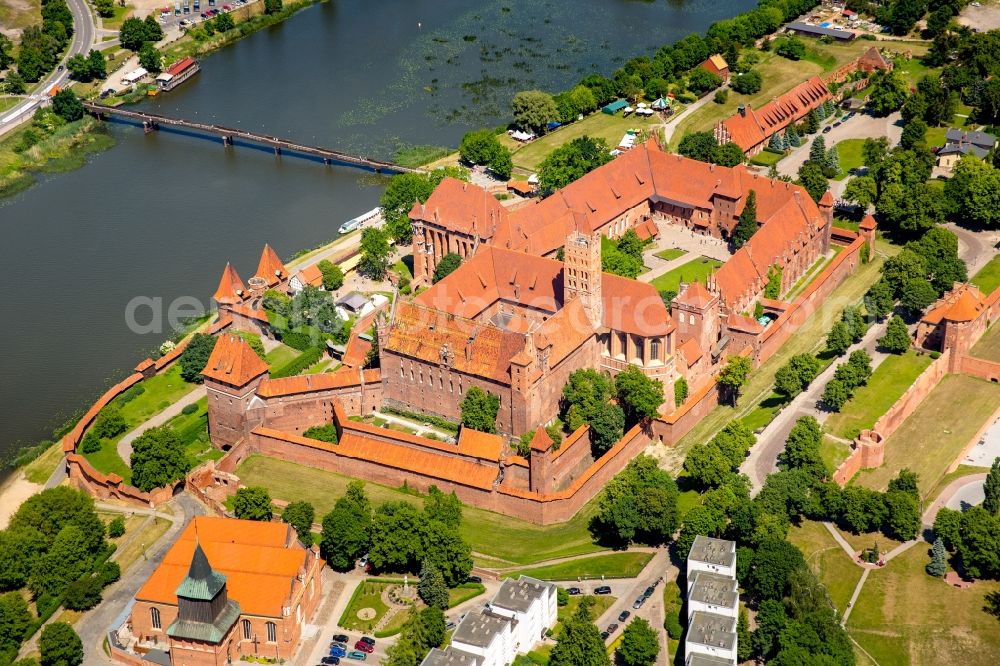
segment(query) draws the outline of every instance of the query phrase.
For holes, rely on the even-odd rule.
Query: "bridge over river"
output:
[[[157,131],[162,127],[173,128],[193,135],[205,137],[218,136],[226,147],[234,146],[237,141],[253,146],[271,148],[276,156],[285,154],[319,160],[328,165],[340,165],[353,167],[384,174],[416,173],[422,170],[362,156],[353,155],[317,146],[309,146],[286,139],[218,125],[173,118],[147,112],[131,110],[84,101],[83,105],[86,111],[99,119],[114,118],[142,126],[145,132]]]

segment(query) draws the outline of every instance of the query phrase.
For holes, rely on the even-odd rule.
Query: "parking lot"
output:
[[[987,468],[991,467],[995,459],[1000,456],[1000,420],[993,423],[983,436],[971,449],[965,458],[962,462],[967,465]]]

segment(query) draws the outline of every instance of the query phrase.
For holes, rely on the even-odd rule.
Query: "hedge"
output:
[[[284,365],[271,372],[271,378],[278,378],[291,376],[299,374],[319,361],[323,354],[323,349],[319,347],[311,347]]]

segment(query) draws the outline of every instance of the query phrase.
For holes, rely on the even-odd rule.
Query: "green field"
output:
[[[283,366],[298,356],[300,352],[284,344],[280,344],[264,355],[270,368],[275,369]]]
[[[143,386],[144,392],[134,399],[121,405],[119,411],[132,428],[144,422],[154,415],[177,401],[186,394],[195,389],[197,385],[185,382],[180,375],[181,369],[179,363],[174,363],[167,371],[141,381],[137,386]],[[119,405],[121,400],[115,400]]]
[[[655,256],[666,261],[672,261],[685,255],[687,251],[677,248],[668,248],[654,253]]]
[[[652,280],[651,284],[659,291],[671,290],[677,292],[680,281],[689,282],[697,281],[704,283],[707,276],[722,266],[723,262],[703,256],[691,260],[682,265],[667,272]]]
[[[122,460],[117,451],[117,442],[109,440],[102,440],[102,445],[100,451],[89,453],[82,453],[84,456],[96,470],[105,474],[109,474],[113,473],[117,474],[124,480],[126,484],[131,484],[131,468]]]
[[[35,483],[44,484],[63,460],[63,453],[62,448],[58,441],[50,446],[40,455],[24,467],[25,476],[28,481]]]
[[[572,520],[555,525],[541,526],[469,506],[463,506],[462,536],[471,544],[473,551],[485,557],[477,558],[477,562],[487,561],[492,566],[526,565],[549,559],[603,551],[602,547],[594,543],[587,528],[590,520],[596,511],[596,501],[590,501]],[[317,516],[322,516],[331,510],[336,500],[344,493],[351,478],[334,473],[264,456],[251,456],[237,468],[236,473],[245,485],[267,487],[274,498],[290,501],[309,501],[315,507]],[[413,493],[365,481],[366,492],[374,505],[392,501],[407,501],[420,505],[422,498]]]
[[[1000,255],[995,255],[990,261],[971,278],[971,282],[981,290],[984,295],[988,295],[1000,285]]]
[[[368,579],[358,585],[338,623],[340,628],[368,633],[372,631],[380,619],[390,608],[381,600],[381,594],[389,584]],[[374,617],[367,619],[358,618],[358,613],[366,609],[371,609],[375,611]]]
[[[1000,361],[1000,325],[993,324],[985,333],[975,345],[971,348],[971,354],[976,357],[994,361]]]
[[[659,126],[660,122],[655,115],[647,118],[632,116],[625,118],[618,114],[612,116],[598,111],[577,122],[559,128],[525,145],[508,143],[514,147],[513,158],[514,165],[529,172],[536,171],[543,160],[554,149],[584,135],[605,140],[611,149],[616,147],[628,129],[645,129]]]
[[[911,416],[886,440],[884,466],[874,470],[862,470],[856,478],[856,483],[883,491],[901,468],[908,468],[918,474],[921,495],[925,497],[935,487],[951,465],[1000,405],[1000,385],[964,375],[947,375],[921,403]]]
[[[862,569],[851,560],[826,529],[822,523],[805,519],[800,525],[792,526],[787,538],[802,551],[806,561],[824,584],[831,600],[839,612],[843,613],[862,574]]]
[[[996,618],[983,611],[985,595],[1000,590],[1000,583],[993,581],[978,581],[968,589],[956,589],[926,574],[923,568],[929,560],[926,544],[918,544],[891,561],[883,568],[871,572],[847,623],[848,632],[882,666],[927,666],[945,664],[960,664],[964,666],[993,666],[1000,651],[1000,634]]]
[[[852,170],[862,166],[863,162],[862,150],[865,139],[847,139],[841,141],[836,144],[841,170],[836,179],[841,181],[848,176]]]
[[[641,552],[625,552],[623,553],[613,553],[584,558],[541,567],[519,570],[504,575],[511,577],[524,575],[544,580],[567,581],[600,577],[619,578],[629,578],[637,576],[653,557],[653,553]]]
[[[751,164],[768,167],[777,164],[785,156],[784,153],[778,153],[768,150],[764,150],[750,159]]]
[[[891,355],[877,367],[866,385],[857,389],[853,397],[842,408],[840,412],[832,414],[826,422],[826,429],[837,436],[850,439],[853,435],[853,431],[868,429],[889,409],[932,361],[929,355],[919,354],[912,349],[901,355]]]
[[[850,454],[850,446],[834,439],[828,435],[824,435],[821,444],[820,452],[823,460],[831,471],[836,469]]]

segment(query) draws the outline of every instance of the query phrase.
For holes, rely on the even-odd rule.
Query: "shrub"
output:
[[[139,397],[145,392],[145,388],[141,384],[137,384],[129,389],[119,396],[118,401],[123,405]]]
[[[121,569],[119,563],[109,560],[102,564],[97,573],[98,578],[101,580],[103,587],[109,585],[119,580],[121,576]]]
[[[303,436],[333,444],[337,444],[336,428],[331,424],[327,424],[320,426],[313,426],[304,431]]]
[[[674,640],[679,640],[683,634],[683,628],[680,622],[678,613],[675,611],[666,616],[665,627],[670,638]]]
[[[118,538],[125,534],[125,524],[124,517],[118,516],[108,524],[108,536],[111,538]]]
[[[73,582],[68,585],[63,595],[63,604],[67,609],[78,611],[88,610],[98,605],[102,601],[101,593],[102,585],[100,579],[88,575],[83,578]]]
[[[82,452],[86,454],[89,453],[95,453],[101,450],[102,446],[101,440],[92,432],[87,432],[83,438],[80,447]]]
[[[322,348],[318,347],[311,347],[284,365],[280,367],[271,373],[272,378],[288,377],[299,374],[306,369],[315,364],[320,360],[323,354]]]
[[[198,410],[198,406],[196,403],[192,403],[185,406],[180,412],[185,415],[190,415],[196,413]]]

